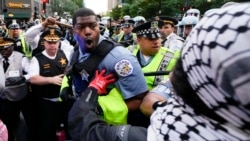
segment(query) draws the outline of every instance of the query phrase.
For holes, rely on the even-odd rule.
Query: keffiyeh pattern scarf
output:
[[[155,140],[159,141],[168,140],[240,140],[250,140],[250,54],[250,3],[245,3],[221,9],[210,15],[203,17],[189,36],[186,41],[182,51],[182,59],[184,71],[187,72],[188,80],[193,89],[205,104],[218,115],[226,120],[227,124],[222,124],[207,117],[200,115],[196,115],[193,111],[193,109],[184,103],[181,97],[175,97],[168,100],[168,104],[164,107],[157,108],[157,109],[151,117],[151,125],[148,130],[148,140],[152,141]]]

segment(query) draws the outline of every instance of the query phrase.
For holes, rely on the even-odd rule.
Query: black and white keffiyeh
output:
[[[239,140],[250,140],[250,3],[241,4],[220,9],[212,14],[208,15],[199,22],[189,36],[183,48],[181,57],[184,70],[188,76],[188,80],[193,89],[205,104],[218,115],[227,121],[227,123],[222,124],[207,117],[202,115],[196,115],[193,109],[183,102],[182,98],[177,96],[168,100],[167,106],[158,108],[151,117],[151,124],[148,130],[148,141],[179,140],[195,140],[199,141],[204,140],[228,140],[232,141]]]

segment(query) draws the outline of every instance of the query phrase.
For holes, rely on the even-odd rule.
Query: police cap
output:
[[[124,20],[121,22],[122,26],[122,27],[127,28],[134,25],[135,23],[135,21],[131,19],[126,19],[128,20]]]
[[[15,40],[11,38],[5,37],[0,37],[0,50],[8,48],[14,45],[15,44]]]
[[[11,29],[20,29],[20,25],[17,23],[13,23],[11,24],[10,24],[8,28]]]
[[[170,17],[164,16],[160,16],[159,15],[158,20],[162,20],[165,24],[170,24],[174,26],[178,24],[178,21],[175,19]]]
[[[52,42],[56,42],[60,40],[62,36],[62,34],[59,30],[55,29],[51,29],[53,28],[49,29],[45,31],[41,34],[41,39],[42,37],[45,41]]]
[[[122,25],[117,24],[119,25],[114,25],[113,24],[112,29],[118,31],[116,30],[120,30],[121,26]]]
[[[136,33],[137,36],[142,36],[148,38],[154,39],[159,38],[161,37],[159,27],[163,26],[164,22],[163,21],[159,21],[153,20],[155,21],[149,21],[136,27],[132,30],[132,32]]]

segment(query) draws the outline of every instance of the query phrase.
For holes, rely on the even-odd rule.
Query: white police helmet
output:
[[[128,15],[126,15],[122,18],[125,20],[129,20],[130,18],[130,16]]]
[[[186,16],[188,17],[183,17],[182,22],[181,20],[180,26],[192,25],[196,25],[198,23],[199,19],[197,17],[193,16]]]
[[[141,25],[142,24],[146,22],[146,19],[142,16],[137,16],[132,19],[135,21],[135,26]]]
[[[188,16],[194,16],[200,18],[200,10],[196,9],[190,9],[186,12],[185,17]]]

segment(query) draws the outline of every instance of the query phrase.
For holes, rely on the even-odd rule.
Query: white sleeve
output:
[[[27,74],[24,75],[24,76],[26,79],[27,81],[29,79],[28,70],[29,72],[30,64],[31,60],[26,57],[23,57],[22,62],[22,67],[23,71],[27,73]]]
[[[68,62],[70,60],[72,52],[74,51],[74,46],[71,45],[67,40],[63,40],[62,42],[61,40],[61,48],[65,54],[67,59],[68,59]]]
[[[30,62],[27,72],[27,77],[29,78],[33,76],[38,75],[40,74],[40,70],[39,63],[36,57],[33,57]]]
[[[5,87],[5,74],[3,68],[4,67],[0,67],[0,94],[1,94]]]
[[[26,40],[30,45],[33,51],[38,45],[39,40],[40,38],[40,34],[43,32],[41,31],[45,28],[40,24],[38,25],[32,26],[32,27],[28,29],[25,33],[25,38]]]

